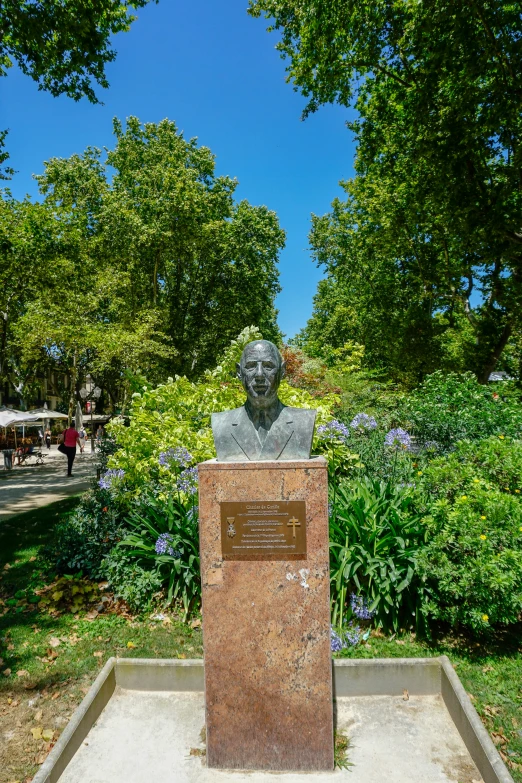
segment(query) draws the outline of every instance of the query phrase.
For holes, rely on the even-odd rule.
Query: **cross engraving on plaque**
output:
[[[296,529],[295,531],[296,526],[300,526],[302,524],[294,517],[287,522],[287,526],[292,526],[293,534],[294,539],[296,536]]]

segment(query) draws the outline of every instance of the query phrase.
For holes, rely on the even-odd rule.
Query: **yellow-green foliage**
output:
[[[231,343],[215,370],[207,371],[200,381],[192,382],[185,377],[168,378],[168,382],[153,389],[134,394],[130,415],[130,426],[125,426],[122,420],[115,420],[109,425],[110,432],[117,440],[119,449],[110,460],[110,467],[125,469],[126,485],[138,488],[155,476],[168,485],[173,475],[169,468],[160,466],[158,461],[160,453],[178,446],[188,448],[196,463],[216,457],[210,423],[211,413],[234,408],[243,405],[245,394],[240,382],[235,376],[235,366],[245,345],[253,340],[262,338],[256,327],[248,327]],[[294,388],[284,380],[280,386],[279,395],[283,403],[292,407],[313,408],[317,410],[317,425],[325,423],[332,418],[334,408],[340,401],[335,394],[316,399],[307,391]]]

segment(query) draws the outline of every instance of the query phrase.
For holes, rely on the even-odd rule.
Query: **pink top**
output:
[[[79,438],[79,433],[73,428],[67,428],[64,433],[64,445],[67,447],[75,447],[77,442],[77,438]]]

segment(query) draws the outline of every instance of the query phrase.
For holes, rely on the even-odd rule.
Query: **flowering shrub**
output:
[[[401,449],[408,450],[411,446],[411,436],[407,431],[399,427],[400,428],[391,429],[386,435],[384,441],[385,445],[397,451]]]
[[[104,576],[102,562],[112,549],[127,533],[123,519],[123,511],[118,501],[107,490],[91,490],[83,495],[80,505],[55,529],[54,542],[48,553],[55,564],[58,573],[72,574],[82,572],[83,575],[97,580]]]
[[[126,558],[133,558],[142,569],[154,572],[159,583],[164,588],[168,603],[180,599],[183,605],[185,620],[193,609],[199,606],[201,594],[201,586],[199,566],[199,538],[197,508],[191,500],[173,496],[163,499],[149,487],[143,493],[126,520],[130,532],[121,543],[119,548],[126,550]]]
[[[425,584],[426,596],[424,611],[428,618],[444,621],[480,632],[486,631],[495,626],[517,623],[522,611],[522,442],[494,437],[477,443],[460,442],[452,454],[434,459],[423,473],[420,486],[416,491],[418,505],[424,511],[428,545],[419,553],[418,562],[419,573]]]
[[[125,476],[125,472],[122,468],[118,470],[108,469],[100,479],[98,483],[100,488],[107,490],[111,488],[113,479],[121,479]]]
[[[337,630],[331,627],[331,648],[332,652],[340,652],[341,650],[356,646],[361,641],[361,629],[357,626],[350,625],[348,626]]]
[[[346,442],[350,436],[350,432],[347,426],[335,419],[334,419],[317,427],[317,434],[316,436],[318,441],[337,442],[342,444]]]
[[[348,612],[360,620],[366,620],[375,615],[376,623],[387,630],[397,631],[402,625],[411,626],[420,607],[422,586],[416,574],[416,561],[423,542],[424,530],[420,516],[414,511],[411,490],[365,478],[360,480],[341,483],[336,489],[330,517],[330,570],[333,625],[342,627]],[[347,606],[347,597],[351,594],[350,607]]]
[[[457,441],[463,439],[477,440],[485,438],[493,434],[517,437],[522,436],[522,407],[520,403],[520,395],[514,395],[509,384],[480,384],[472,373],[457,374],[453,373],[445,374],[439,371],[427,377],[419,387],[403,401],[401,414],[404,421],[409,421],[417,442],[421,445],[427,441],[435,441],[442,450],[452,449]]]
[[[375,418],[365,413],[358,413],[352,420],[350,423],[351,427],[356,430],[363,431],[361,432],[372,430],[377,428],[377,422]]]

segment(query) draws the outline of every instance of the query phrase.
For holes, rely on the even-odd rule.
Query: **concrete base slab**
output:
[[[287,783],[324,783],[332,778],[340,783],[480,783],[514,783],[512,778],[472,704],[449,660],[444,655],[438,658],[339,660],[333,661],[334,724],[350,738],[349,769],[330,772],[272,772],[208,769],[200,755],[206,746],[201,736],[204,723],[204,664],[202,660],[142,659],[109,659],[35,777],[33,783],[194,783],[221,783],[225,781],[267,783],[276,775]]]
[[[402,697],[376,696],[342,697],[336,700],[337,726],[350,737],[349,760],[353,766],[333,773],[282,773],[248,772],[207,769],[200,757],[191,754],[191,749],[202,749],[201,733],[205,720],[203,694],[198,692],[158,692],[129,690],[117,687],[106,707],[60,778],[60,783],[179,783],[217,783],[227,781],[266,783],[274,778],[274,774],[284,775],[285,783],[323,783],[330,779],[355,783],[420,783],[484,783],[455,726],[440,695],[412,696],[405,702]]]

